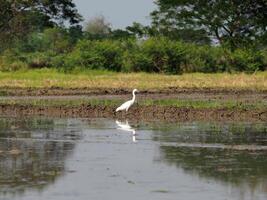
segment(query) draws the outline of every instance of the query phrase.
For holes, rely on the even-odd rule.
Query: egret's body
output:
[[[137,89],[134,89],[132,93],[133,94],[133,98],[130,100],[124,103],[116,109],[116,112],[126,110],[126,113],[130,107],[134,104],[135,100],[135,92],[137,92]]]

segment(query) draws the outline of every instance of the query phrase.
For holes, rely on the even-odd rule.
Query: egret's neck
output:
[[[133,96],[132,100],[134,103],[135,99],[135,92],[133,90],[133,94],[132,92]]]

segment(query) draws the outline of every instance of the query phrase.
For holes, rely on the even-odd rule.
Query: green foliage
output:
[[[57,29],[49,29],[41,34],[32,34],[26,44],[20,45],[17,48],[7,51],[0,56],[0,71],[7,71],[28,68],[42,68],[53,67],[61,71],[71,71],[79,69],[96,69],[113,71],[132,72],[138,72],[140,71],[147,72],[173,74],[178,74],[190,72],[204,72],[208,73],[223,72],[236,72],[240,71],[253,72],[266,69],[267,61],[266,50],[244,49],[237,49],[233,51],[217,46],[200,45],[192,44],[161,37],[155,37],[143,40],[139,39],[131,39],[117,40],[113,39],[93,40],[84,39],[78,41],[74,48],[67,32]]]
[[[246,71],[248,72],[260,70],[264,70],[267,63],[262,53],[258,51],[239,49],[233,52],[230,51],[221,47],[201,46],[193,44],[189,44],[177,41],[173,41],[165,38],[157,38],[151,38],[140,43],[132,45],[125,54],[123,61],[123,64],[125,71],[138,71],[155,72],[175,74],[186,72],[223,72]]]
[[[37,53],[26,54],[25,57],[25,61],[27,64],[29,68],[42,68],[51,67],[52,65],[52,56],[54,55],[53,53],[48,51],[48,52],[43,53],[35,52]]]
[[[140,60],[141,62],[141,66],[146,67],[139,70],[143,71],[152,72],[175,73],[180,73],[181,71],[182,66],[185,61],[185,57],[186,51],[185,46],[180,42],[176,42],[169,40],[165,38],[152,38],[143,42],[142,46],[141,47],[141,57],[139,53],[139,57],[136,64],[137,65],[139,65]]]
[[[97,41],[84,40],[80,40],[77,44],[73,52],[72,52],[65,57],[66,61],[65,60],[64,65],[67,69],[71,69],[75,67],[79,67],[91,69],[105,69],[109,70],[120,71],[122,67],[122,63],[123,49],[122,43],[118,41],[108,40]]]
[[[6,62],[2,60],[0,62],[0,71],[6,72],[9,71],[9,72],[14,71],[23,70],[27,69],[27,64],[26,64],[23,62],[19,61],[15,61],[11,63]]]
[[[65,53],[71,50],[73,45],[72,40],[74,40],[66,30],[62,28],[47,28],[49,29],[45,29],[42,33],[36,32],[33,33],[28,36],[25,41],[21,41],[16,45],[19,50],[25,52],[34,52],[38,51],[39,52],[43,52],[52,51],[56,53]]]
[[[16,43],[16,48],[11,49],[2,54],[2,63],[5,62],[5,68],[10,68],[14,69],[10,65],[14,62],[23,64],[29,68],[42,68],[54,66],[62,66],[64,62],[67,53],[71,52],[74,47],[74,41],[77,40],[78,35],[74,35],[72,38],[70,34],[78,30],[73,29],[69,29],[72,31],[69,34],[68,30],[61,28],[50,28],[45,30],[41,33],[35,32],[29,35],[24,41],[20,41]],[[0,69],[4,69],[3,67]]]
[[[18,40],[24,40],[27,36],[29,34],[36,31],[41,31],[48,27],[56,27],[63,24],[61,22],[68,21],[72,25],[80,22],[82,18],[78,13],[72,0],[60,0],[54,1],[48,0],[44,1],[34,0],[27,1],[23,0],[0,0],[0,40],[1,44],[6,44],[1,46],[0,50],[4,50],[6,48],[12,47],[13,43]]]
[[[182,31],[182,38],[188,35],[186,30],[189,30],[199,36],[208,36],[205,32],[214,38],[216,38],[220,43],[228,46],[231,50],[251,46],[258,39],[266,37],[266,32],[267,22],[266,18],[267,14],[267,2],[264,0],[253,0],[255,1],[247,0],[240,1],[224,0],[186,0],[188,1],[180,0],[156,0],[155,2],[158,7],[155,11],[151,13],[152,21],[153,26],[161,33],[165,36]],[[196,37],[197,40],[202,37]]]
[[[17,58],[19,55],[15,52],[11,50],[7,50],[1,55],[0,56],[0,71],[13,71],[22,70],[27,68],[27,64],[17,59]]]
[[[249,50],[237,49],[231,55],[231,66],[233,70],[238,71],[243,71],[254,72],[260,70],[264,70],[264,58],[263,54],[259,51],[253,51]],[[266,62],[265,65],[266,67]]]
[[[219,72],[228,71],[227,58],[226,60],[227,50],[224,49],[219,47],[202,46],[188,45],[189,52],[191,53],[187,54],[187,59],[186,65],[184,71],[203,72]]]

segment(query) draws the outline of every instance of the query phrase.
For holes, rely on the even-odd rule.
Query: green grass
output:
[[[222,89],[232,89],[241,90],[245,89],[254,90],[267,91],[267,72],[258,72],[254,74],[249,74],[241,73],[235,74],[221,73],[211,74],[195,73],[179,75],[147,74],[149,73],[119,73],[107,71],[92,70],[80,71],[74,71],[71,73],[67,73],[59,72],[54,69],[37,69],[39,70],[34,70],[11,72],[0,72],[0,88],[54,88],[52,87],[61,88],[80,88],[95,89],[99,88],[122,89],[120,88],[127,89],[137,88],[141,90],[145,90],[154,89],[158,90],[172,87],[179,88],[183,88],[203,89],[207,88]]]
[[[238,102],[234,100],[221,101],[217,101],[213,100],[211,101],[197,100],[199,101],[191,100],[179,100],[175,99],[157,100],[145,99],[147,100],[142,100],[138,101],[136,106],[168,106],[180,108],[206,109],[219,109],[223,108],[230,109],[267,109],[267,102],[263,101],[259,101],[251,103]],[[57,99],[53,100],[49,99],[26,99],[20,100],[0,99],[0,105],[27,105],[35,107],[53,107],[57,106],[68,107],[77,107],[85,105],[96,106],[109,106],[116,107],[120,105],[123,101],[119,100],[109,99],[102,100],[104,99],[69,99],[71,100]]]

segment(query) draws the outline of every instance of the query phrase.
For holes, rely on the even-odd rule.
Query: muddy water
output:
[[[112,199],[139,199],[150,200],[165,199],[170,200],[184,199],[191,200],[208,199],[219,200],[223,199],[260,200],[267,199],[267,123],[206,123],[201,122],[168,124],[159,122],[153,123],[118,121],[103,119],[92,119],[16,118],[0,117],[0,199],[51,200],[76,200],[91,199],[95,200]]]

